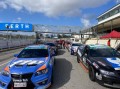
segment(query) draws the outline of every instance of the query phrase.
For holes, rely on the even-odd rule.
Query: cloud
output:
[[[19,17],[15,19],[11,22],[16,23],[20,23],[22,19],[22,18]]]
[[[7,8],[7,4],[3,1],[0,1],[0,8],[6,9]]]
[[[86,8],[93,8],[98,7],[108,2],[109,1],[111,0],[5,0],[1,2],[4,3],[4,4],[9,6],[9,7],[13,8],[18,11],[23,10],[21,9],[26,9],[27,11],[32,12],[42,13],[46,15],[47,16],[51,17],[66,16],[76,16],[80,15],[81,11],[81,9]],[[4,6],[2,5],[2,7],[6,7]]]
[[[18,17],[17,20],[20,21],[21,21],[22,18]]]
[[[82,25],[83,23],[83,28],[87,28],[91,26],[90,20],[86,19],[87,18],[82,18],[81,21]]]
[[[120,0],[116,0],[116,3],[120,3]]]

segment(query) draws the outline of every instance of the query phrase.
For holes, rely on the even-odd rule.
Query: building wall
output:
[[[98,24],[100,24],[106,22],[115,18],[120,17],[120,13],[117,14],[112,16],[103,20],[99,21]]]
[[[105,22],[111,20],[120,16],[120,4],[117,5],[109,10],[105,12],[97,18],[98,20],[98,24],[104,23]]]

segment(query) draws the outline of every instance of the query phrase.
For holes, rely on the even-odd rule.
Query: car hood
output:
[[[107,69],[112,68],[114,68],[116,70],[120,70],[120,57],[93,57],[93,59],[92,57],[93,61],[97,62],[98,64],[103,66],[107,68]]]
[[[14,73],[12,74],[18,73],[19,74],[30,73],[34,72],[43,65],[45,64],[45,59],[47,58],[17,58],[13,60],[9,63],[9,69],[11,74]]]

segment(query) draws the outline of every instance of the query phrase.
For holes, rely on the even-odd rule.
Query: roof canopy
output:
[[[120,38],[120,32],[118,32],[114,30],[112,32],[108,34],[101,37],[100,36],[101,40],[103,38]]]

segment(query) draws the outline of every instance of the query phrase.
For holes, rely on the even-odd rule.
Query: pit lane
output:
[[[95,82],[90,81],[89,76],[88,78],[88,73],[82,68],[80,64],[78,64],[76,60],[76,56],[70,55],[70,53],[65,49],[60,49],[57,56],[55,58],[55,65],[54,74],[53,83],[49,89],[109,89],[107,88],[102,86]],[[19,53],[21,49],[17,49],[17,50],[1,53],[0,58],[5,60],[0,61],[0,69],[6,65],[6,63],[10,61],[13,56],[13,54]]]

